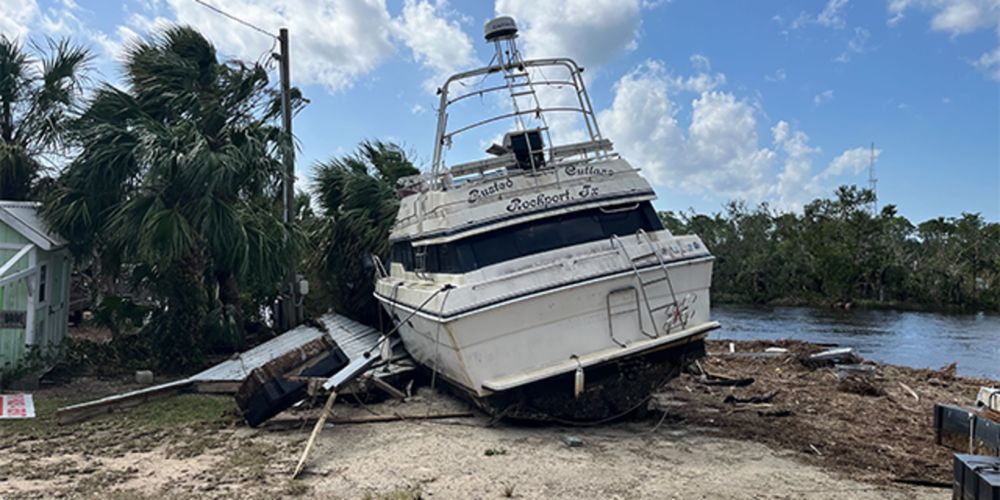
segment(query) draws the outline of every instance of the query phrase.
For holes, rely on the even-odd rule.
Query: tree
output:
[[[64,140],[68,123],[77,111],[84,92],[84,86],[91,56],[87,49],[71,44],[67,41],[47,41],[47,47],[32,46],[39,54],[35,56],[28,53],[20,42],[0,35],[0,199],[23,200],[33,197],[35,186],[40,174],[45,170],[44,161],[54,159],[65,150]]]
[[[373,254],[385,260],[388,255],[389,245],[388,236],[395,219],[399,204],[395,189],[396,181],[403,177],[419,174],[404,150],[397,145],[378,141],[363,141],[354,154],[332,159],[316,166],[314,189],[322,214],[310,229],[311,240],[318,246],[310,265],[319,278],[334,310],[366,323],[375,324],[379,313],[372,294],[374,269],[365,262]]]
[[[1000,224],[987,222],[978,214],[963,214],[958,218],[939,217],[915,226],[898,214],[895,205],[887,205],[877,214],[869,210],[875,193],[855,186],[841,186],[832,198],[815,200],[804,207],[801,214],[773,212],[764,203],[753,210],[740,202],[730,202],[723,213],[705,214],[660,212],[660,217],[672,232],[698,234],[716,258],[713,276],[713,297],[716,301],[764,303],[782,302],[824,304],[861,301],[872,304],[903,304],[935,307],[1000,310]]]
[[[187,27],[173,27],[129,47],[124,61],[127,90],[103,85],[74,127],[81,153],[63,173],[43,215],[73,243],[78,256],[94,251],[109,271],[127,264],[136,280],[147,284],[164,306],[148,327],[168,367],[197,363],[211,340],[230,348],[242,343],[244,311],[243,295],[248,293],[254,303],[272,301],[301,240],[294,227],[282,223],[279,199],[282,171],[277,152],[291,141],[278,128],[279,104],[264,67],[236,61],[218,62],[215,49],[199,32]]]

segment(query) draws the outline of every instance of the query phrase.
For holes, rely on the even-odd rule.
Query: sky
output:
[[[503,0],[489,1],[365,0],[204,0],[267,32],[290,29],[292,81],[311,102],[296,118],[298,188],[308,187],[314,163],[351,152],[364,139],[392,140],[405,146],[424,169],[431,164],[437,115],[436,89],[450,74],[486,64],[493,51],[482,39],[482,25],[495,15],[513,15],[520,28],[519,41],[524,57],[569,56],[581,64],[603,135],[656,187],[659,210],[717,212],[733,198],[793,211],[847,183],[867,186],[873,142],[879,204],[893,204],[912,222],[975,211],[992,221],[1000,221],[1000,0],[755,0]],[[94,48],[96,78],[120,83],[119,59],[129,41],[176,22],[201,29],[225,57],[266,61],[274,39],[216,13],[193,0],[0,0],[0,34],[25,40],[67,37]],[[579,124],[554,123],[555,140],[579,138]]]

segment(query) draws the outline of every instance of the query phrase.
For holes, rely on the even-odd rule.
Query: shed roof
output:
[[[38,247],[45,251],[51,251],[65,246],[67,242],[57,234],[43,221],[38,212],[41,203],[33,202],[0,200],[0,220],[22,235]]]

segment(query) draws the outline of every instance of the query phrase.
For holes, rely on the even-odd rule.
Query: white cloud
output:
[[[996,50],[983,54],[980,58],[973,62],[974,66],[994,80],[1000,82],[1000,46]]]
[[[827,179],[839,176],[848,175],[857,175],[863,172],[868,168],[872,161],[877,161],[882,151],[879,149],[872,149],[864,147],[858,147],[846,150],[831,161],[827,168],[819,175],[819,179]]]
[[[823,9],[819,13],[814,16],[805,12],[801,12],[790,24],[791,29],[799,29],[811,24],[816,24],[832,28],[841,29],[846,27],[846,19],[843,11],[849,0],[828,0]],[[771,19],[781,22],[780,16],[776,16]]]
[[[293,80],[297,85],[321,84],[331,91],[339,91],[352,85],[357,79],[373,70],[395,50],[390,40],[391,20],[383,0],[291,0],[279,3],[268,0],[229,0],[213,4],[268,32],[277,34],[279,27],[289,28]],[[171,16],[176,22],[193,26],[207,36],[224,54],[250,60],[258,60],[272,49],[274,41],[261,33],[241,25],[190,0],[167,0]]]
[[[472,66],[477,63],[471,39],[463,30],[458,22],[447,19],[447,4],[444,0],[433,4],[427,1],[406,0],[401,17],[392,21],[393,32],[404,44],[410,48],[416,61],[434,72],[434,76],[423,85],[427,90],[433,92],[449,75]]]
[[[853,55],[862,54],[868,51],[867,43],[870,37],[870,31],[861,27],[854,27],[854,35],[848,42],[846,50],[839,55],[834,61],[844,63],[849,62]]]
[[[424,113],[426,110],[421,104],[417,103],[412,106],[410,110],[412,114],[416,115],[420,115]]]
[[[816,16],[816,22],[821,25],[829,27],[842,28],[846,26],[843,10],[847,3],[847,0],[829,0],[822,11]]]
[[[833,100],[834,96],[834,92],[832,89],[828,89],[817,94],[814,98],[814,104],[818,106],[822,104]]]
[[[927,11],[932,14],[931,28],[936,31],[947,32],[953,37],[986,29],[993,30],[1000,39],[1000,1],[994,0],[890,0],[888,6],[890,17],[887,24],[894,26],[902,21],[906,12],[912,9]],[[1000,40],[996,48],[971,59],[971,64],[995,81],[1000,81]]]
[[[593,71],[613,58],[636,49],[641,23],[641,4],[639,0],[595,0],[591,1],[573,0],[496,0],[495,10],[498,15],[510,15],[518,22],[524,52],[528,58],[553,57],[569,57]]]
[[[765,75],[764,79],[769,82],[780,82],[786,80],[787,76],[786,72],[784,68],[778,68],[775,72],[769,75]]]
[[[856,155],[850,149],[822,170],[815,168],[814,161],[821,151],[810,144],[808,135],[782,119],[770,127],[771,140],[757,136],[764,113],[757,106],[729,92],[717,89],[702,91],[690,104],[690,122],[685,125],[679,119],[688,112],[675,96],[691,90],[676,85],[693,77],[676,76],[660,61],[647,61],[623,76],[614,86],[614,98],[610,107],[600,112],[598,117],[605,135],[615,143],[617,149],[654,184],[691,194],[699,194],[724,199],[742,199],[752,202],[768,201],[778,208],[790,210],[800,209],[803,204],[829,191],[837,177],[857,174]],[[699,59],[698,67],[708,70],[709,66]]]
[[[809,145],[809,138],[803,131],[793,130],[790,124],[782,120],[772,127],[772,134],[775,146],[781,150],[785,156],[783,168],[777,175],[776,197],[779,208],[787,208],[801,204],[823,193],[812,172],[812,156],[820,150]]]
[[[39,9],[35,0],[4,0],[0,5],[0,34],[9,38],[16,39],[23,39],[29,32],[29,24],[39,15]]]
[[[753,106],[728,93],[713,91],[703,92],[692,104],[692,120],[686,131],[679,126],[675,106],[670,97],[671,87],[677,79],[669,75],[662,63],[649,60],[621,78],[615,85],[615,96],[611,107],[601,112],[599,119],[608,137],[615,141],[618,149],[647,175],[653,183],[692,192],[750,197],[762,185],[761,180],[773,160],[774,153],[757,145],[756,120]]]
[[[937,31],[944,31],[954,35],[964,34],[987,28],[995,28],[1000,20],[1000,4],[995,0],[889,0],[888,9],[890,15],[889,24],[894,25],[900,22],[908,10],[913,9],[924,10],[932,13],[931,28]]]

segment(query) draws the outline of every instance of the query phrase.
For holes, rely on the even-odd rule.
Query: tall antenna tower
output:
[[[869,190],[871,190],[874,196],[872,202],[871,208],[873,216],[877,214],[878,210],[877,187],[877,179],[875,176],[875,153],[874,142],[871,143],[870,153],[869,176],[868,175]]]

